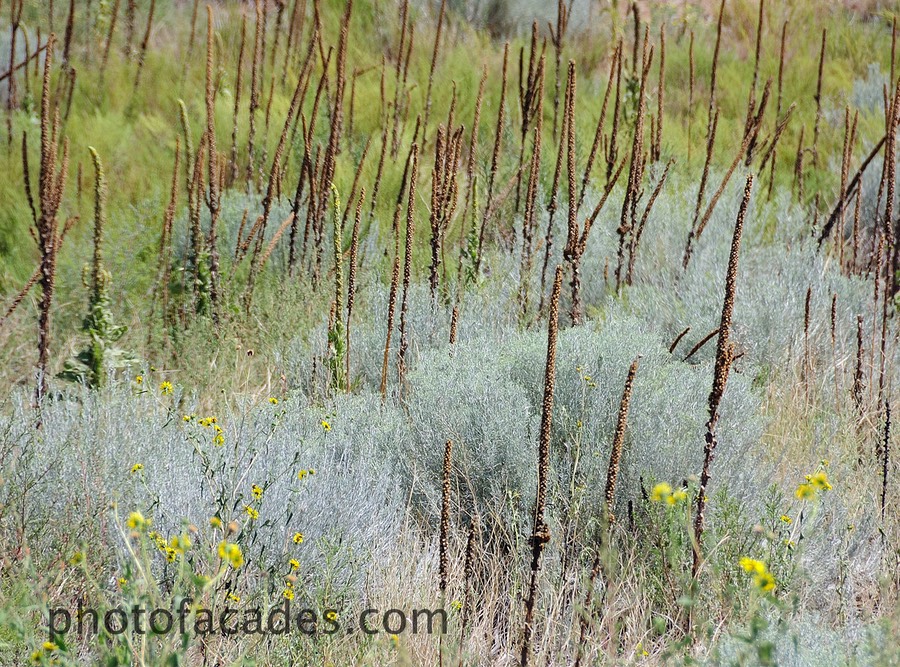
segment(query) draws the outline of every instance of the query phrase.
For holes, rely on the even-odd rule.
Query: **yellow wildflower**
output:
[[[267,400],[273,405],[276,405],[280,402],[279,401],[278,399],[274,397],[271,397]]]
[[[252,507],[253,506],[246,505],[244,509],[247,515],[253,520],[257,520],[259,517],[259,511]]]
[[[131,474],[137,473],[138,472],[144,469],[144,468],[143,464],[139,463],[135,463],[131,468]]]
[[[766,570],[765,571],[754,575],[754,585],[760,590],[764,592],[769,592],[775,589],[775,580],[773,575]]]
[[[224,444],[224,436],[220,433],[214,437],[213,442],[218,448]]]
[[[254,483],[251,488],[252,494],[257,500],[261,499],[263,494],[263,489]]]
[[[809,483],[810,483],[820,490],[827,491],[832,489],[832,486],[829,482],[827,473],[825,471],[821,471],[807,478]]]
[[[141,385],[143,382],[143,376],[141,375],[137,375],[134,380],[134,381],[137,385]]]
[[[294,570],[299,569],[300,565],[298,561],[295,559],[289,559],[289,564],[292,570]]]
[[[240,602],[241,598],[233,593],[228,593],[226,597],[227,597],[227,599],[233,602]]]
[[[786,515],[781,515],[780,520],[785,523],[789,525],[793,522],[793,520],[790,516]]]
[[[212,516],[209,521],[210,525],[214,528],[221,528],[222,526],[222,522],[220,518],[216,516]]]
[[[801,500],[808,500],[814,498],[816,494],[816,488],[813,484],[805,483],[798,486],[795,492],[796,497]]]
[[[172,548],[167,546],[164,550],[165,552],[167,562],[174,562],[176,558],[177,552],[176,550]]]
[[[327,432],[331,430],[331,426],[329,422],[326,420],[322,420],[321,423],[323,430]]]
[[[655,485],[651,492],[651,501],[656,502],[660,502],[667,499],[671,495],[672,489],[668,483],[663,482]]]
[[[304,535],[300,532],[296,532],[293,536],[293,542],[298,545],[303,543],[304,539]]]
[[[739,562],[740,566],[748,573],[760,574],[766,571],[766,565],[761,561],[747,557],[742,557]]]
[[[288,600],[290,601],[294,599],[294,592],[292,588],[288,587],[284,589],[283,593],[283,597]]]
[[[53,642],[49,641],[45,641],[42,646],[45,651],[50,652],[58,650],[58,646]]]
[[[220,558],[229,562],[232,567],[236,569],[240,567],[244,562],[243,554],[239,546],[236,544],[223,541],[218,545],[218,553]]]
[[[182,554],[192,546],[192,542],[187,534],[183,534],[179,536],[174,536],[170,539],[169,546],[176,551]]]
[[[126,523],[127,527],[132,530],[141,530],[148,526],[150,522],[144,518],[141,512],[135,511],[130,513]]]
[[[169,381],[165,381],[160,384],[160,390],[163,395],[169,395],[173,393],[173,385]]]

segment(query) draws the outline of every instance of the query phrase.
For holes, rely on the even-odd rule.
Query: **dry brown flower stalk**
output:
[[[69,146],[67,138],[64,142],[62,159],[58,159],[59,137],[59,112],[50,99],[51,73],[55,37],[51,34],[48,40],[44,68],[41,103],[41,136],[39,182],[39,215],[35,225],[38,244],[41,257],[39,283],[43,294],[39,305],[38,374],[35,396],[36,405],[40,407],[48,389],[49,363],[49,352],[51,336],[51,310],[55,288],[57,256],[62,242],[57,217],[61,202],[68,172]]]
[[[359,244],[359,238],[362,208],[365,197],[365,188],[363,188],[358,199],[351,239],[349,263],[346,332],[346,349],[345,353],[346,363],[347,391],[351,390],[350,360],[352,317],[357,287],[356,280]]]
[[[692,327],[688,326],[680,332],[669,346],[668,350],[670,354],[673,354],[679,343],[690,331]]]
[[[857,315],[857,337],[856,360],[854,379],[851,392],[853,397],[856,408],[861,416],[863,412],[864,373],[863,368],[864,359],[863,336],[863,319],[862,315]]]
[[[137,0],[127,0],[126,7],[126,38],[123,46],[124,54],[127,58],[131,58],[133,53],[133,45],[136,26],[136,8]],[[52,30],[52,18],[51,19],[51,32]]]
[[[247,149],[248,160],[246,166],[245,179],[249,185],[252,181],[255,168],[255,150],[256,114],[260,105],[260,94],[261,76],[260,71],[262,56],[262,45],[264,26],[263,13],[260,0],[255,0],[255,7],[256,19],[254,37],[254,45],[251,72],[251,79]]]
[[[617,60],[616,71],[616,83],[614,105],[611,130],[608,148],[606,156],[606,176],[607,182],[611,179],[613,170],[618,156],[618,151],[617,146],[620,117],[621,97],[622,68],[624,59],[623,54],[623,43],[619,39],[618,46],[619,56]]]
[[[139,49],[138,58],[138,64],[134,82],[133,95],[138,91],[142,70],[144,65],[153,23],[155,6],[156,0],[150,0],[150,6],[144,35]]]
[[[505,117],[505,102],[507,86],[508,66],[509,43],[504,44],[504,51],[500,97],[493,150],[487,188],[487,194],[485,202],[485,210],[480,227],[475,265],[475,272],[478,276],[483,254],[484,237],[489,208],[493,199],[493,188],[499,164],[499,158],[502,145],[503,128]]]
[[[827,40],[827,29],[823,29],[822,34],[821,44],[818,68],[817,83],[815,97],[816,109],[814,125],[813,142],[811,147],[812,159],[814,168],[818,168],[818,141],[822,111],[822,91],[824,64]]]
[[[711,198],[703,215],[689,234],[686,246],[683,265],[685,269],[691,259],[694,243],[698,241],[711,217],[717,204],[742,158],[748,149],[760,126],[761,116],[758,116],[753,129],[745,134],[740,147],[736,155],[724,176],[718,188]],[[764,109],[768,95],[769,85],[767,84],[760,107]]]
[[[527,316],[529,297],[530,276],[532,265],[533,237],[536,224],[537,198],[540,172],[543,123],[543,83],[544,77],[542,60],[539,67],[540,71],[538,90],[538,108],[536,114],[537,119],[533,132],[533,145],[525,203],[523,223],[523,235],[522,254],[520,266],[520,280],[519,295],[523,320]]]
[[[110,16],[110,21],[100,67],[101,81],[106,68],[116,26],[121,0],[114,0]]]
[[[697,506],[694,524],[694,551],[692,569],[692,578],[697,578],[702,560],[702,538],[704,527],[704,513],[707,501],[707,490],[710,478],[710,466],[713,460],[717,441],[716,429],[719,417],[719,408],[725,389],[734,355],[734,344],[731,339],[731,328],[736,289],[738,265],[742,233],[753,185],[753,174],[747,177],[733,236],[727,271],[719,335],[716,354],[713,385],[708,399],[709,417],[706,428],[704,459],[697,499]]]
[[[406,183],[406,179],[404,174],[395,209],[392,228],[394,243],[394,251],[389,292],[387,320],[387,328],[383,358],[380,391],[383,403],[386,399],[390,347],[395,317],[397,295],[399,287],[400,271],[400,247],[399,224],[402,208],[402,201]],[[407,160],[407,169],[410,164]]]
[[[659,72],[657,94],[657,114],[655,138],[651,151],[651,162],[658,162],[661,158],[661,149],[663,130],[664,104],[665,78],[665,26],[663,23],[660,27]]]
[[[460,631],[460,646],[462,646],[465,636],[470,616],[472,611],[471,599],[472,586],[475,575],[476,542],[479,532],[479,521],[476,514],[472,519],[469,529],[466,546],[464,566],[464,570],[465,588],[463,598],[462,617]],[[458,667],[462,667],[463,663],[462,651]]]
[[[620,403],[616,427],[611,450],[604,495],[606,506],[607,521],[611,524],[616,520],[614,513],[615,489],[620,465],[620,461],[625,439],[625,431],[627,427],[627,420],[632,394],[634,380],[641,356],[637,356],[631,364],[627,375],[623,392]]]
[[[563,274],[563,265],[557,265],[549,309],[547,354],[546,358],[538,456],[538,480],[533,521],[534,530],[531,538],[532,554],[530,583],[526,600],[522,647],[520,661],[521,667],[526,667],[530,658],[531,642],[533,634],[534,613],[537,591],[537,580],[540,570],[541,558],[544,547],[551,540],[550,532],[544,517],[546,505],[550,470],[550,452],[555,382],[556,353],[558,334],[559,305]]]
[[[477,156],[478,142],[478,138],[480,127],[480,119],[485,87],[487,79],[487,67],[483,65],[475,106],[469,146],[469,152],[466,167],[466,173],[467,185],[466,196],[461,219],[466,220],[469,209],[473,204],[473,198],[475,195],[475,168]],[[460,241],[463,243],[464,239]]]
[[[415,205],[416,183],[418,172],[418,145],[413,143],[411,153],[411,167],[408,188],[408,192],[405,251],[403,273],[403,289],[401,302],[398,359],[398,383],[402,393],[406,369],[406,354],[409,347],[407,314],[412,266],[413,239],[415,227]]]
[[[458,193],[458,167],[462,144],[463,128],[453,131],[448,127],[439,126],[436,138],[432,176],[432,185],[431,208],[429,221],[431,230],[431,259],[429,280],[432,302],[436,304],[438,285],[438,268],[442,263],[444,235],[456,208]]]
[[[694,33],[691,29],[689,39],[689,86],[688,109],[692,109],[694,97],[695,79],[694,49]],[[689,169],[691,161],[691,155],[693,120],[694,114],[688,113],[688,127],[687,164]]]
[[[442,469],[442,495],[440,525],[439,552],[439,587],[442,597],[445,596],[449,577],[449,541],[452,458],[453,440],[446,440]]]
[[[610,63],[609,75],[597,124],[594,137],[588,159],[582,179],[581,191],[578,202],[579,209],[584,199],[596,156],[603,138],[603,132],[608,104],[613,82],[615,69],[617,65],[618,60],[621,56],[621,45],[617,45]]]
[[[644,129],[646,106],[645,94],[650,67],[653,56],[653,49],[649,45],[649,32],[645,30],[638,101],[627,185],[621,213],[620,222],[617,232],[619,239],[617,254],[616,279],[616,291],[620,290],[626,277],[623,271],[626,267],[625,260],[625,252],[631,245],[637,226],[637,206],[640,195],[645,168],[644,139]]]
[[[782,26],[779,57],[779,64],[777,80],[777,96],[775,117],[777,121],[781,115],[782,103],[786,40],[788,21],[785,21]],[[772,161],[770,171],[767,195],[767,200],[771,200],[774,185],[776,161],[777,161],[777,145],[780,135],[777,131],[770,148]],[[790,109],[794,109],[794,104],[792,104]],[[767,161],[764,158],[763,165]]]
[[[210,288],[211,314],[214,321],[218,324],[219,270],[219,258],[217,246],[217,228],[221,203],[219,168],[219,157],[217,149],[215,131],[215,84],[214,80],[215,62],[213,19],[212,7],[207,4],[207,47],[206,70],[206,121],[208,184],[208,194],[206,201],[210,216],[210,223],[207,244],[210,260]]]
[[[538,77],[543,75],[544,54],[546,43],[545,41],[539,55],[537,51],[538,33],[536,20],[532,26],[532,35],[526,76],[524,69],[524,49],[520,49],[519,66],[519,95],[522,124],[520,130],[520,145],[514,210],[518,213],[521,201],[521,180],[524,164],[525,149],[528,135],[536,116],[538,104]],[[513,235],[511,247],[514,246],[515,240]]]
[[[236,182],[238,177],[237,149],[238,120],[238,116],[241,100],[241,96],[243,85],[243,73],[246,44],[246,31],[247,17],[242,13],[240,42],[236,73],[233,112],[231,141],[230,166],[230,174],[229,183],[232,184]]]
[[[152,293],[149,320],[152,325],[148,329],[147,346],[151,347],[154,328],[152,324],[154,319],[157,296],[160,292],[161,321],[165,330],[171,325],[169,308],[172,249],[172,229],[177,208],[178,188],[178,173],[180,161],[180,141],[176,136],[175,155],[169,201],[164,214],[159,246],[157,274]],[[239,230],[238,239],[241,239]]]
[[[553,231],[555,214],[559,206],[559,199],[558,195],[563,163],[568,145],[567,139],[568,133],[569,114],[568,112],[569,104],[568,100],[570,91],[567,79],[563,108],[562,126],[558,147],[553,179],[547,204],[548,218],[547,229],[544,241],[544,258],[541,276],[540,300],[538,309],[539,313],[543,312],[545,303],[547,272],[553,245]],[[618,50],[622,47],[620,43]],[[614,55],[614,66],[616,59]]]
[[[194,0],[192,10],[190,28],[190,32],[188,42],[188,49],[184,64],[184,71],[186,71],[187,65],[191,60],[193,53],[196,35],[196,25],[199,7],[199,0]]]
[[[683,268],[687,268],[692,250],[693,238],[696,234],[695,230],[700,216],[700,211],[703,201],[714,149],[715,139],[719,113],[718,107],[712,113],[707,134],[706,155],[704,165],[697,196],[691,228],[686,246],[685,253],[683,260]]]
[[[565,35],[567,31],[569,18],[569,11],[565,4],[564,0],[558,0],[557,9],[557,20],[556,29],[548,22],[548,27],[555,53],[555,80],[554,103],[553,140],[557,140],[557,133],[559,122],[559,107],[561,84],[561,71],[562,55]]]
[[[433,50],[429,72],[425,103],[423,127],[423,142],[427,139],[428,125],[430,117],[432,104],[432,91],[434,79],[434,73],[436,66],[439,53],[442,31],[446,8],[446,0],[441,0],[435,34]]]
[[[306,12],[306,0],[295,0],[290,20],[282,75],[282,86],[286,80],[291,56],[293,52],[294,39],[296,34],[298,40],[302,40],[303,28]]]
[[[674,163],[674,157],[667,162],[662,174],[652,192],[642,215],[634,233],[633,233],[629,250],[629,258],[626,276],[626,284],[631,285],[633,280],[633,273],[641,239],[648,220],[653,207],[666,182],[670,169]]]
[[[890,441],[891,419],[891,409],[889,401],[884,401],[884,414],[885,418],[883,439],[882,444],[882,461],[881,480],[882,484],[880,501],[881,503],[881,519],[884,523],[885,516],[888,485],[888,475],[890,463]]]
[[[391,125],[392,129],[392,157],[396,158],[397,152],[399,148],[399,132],[400,98],[403,87],[402,79],[403,65],[406,37],[409,24],[409,0],[403,0],[399,12],[400,32],[398,48],[396,54],[395,77],[395,94],[393,106],[393,117]]]
[[[720,333],[720,327],[716,327],[693,346],[682,360],[686,362],[689,359],[701,349],[714,337]]]

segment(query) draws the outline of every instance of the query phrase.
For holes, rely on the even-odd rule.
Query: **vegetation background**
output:
[[[0,3],[0,175],[0,664],[467,664],[585,664],[892,665],[900,663],[900,531],[894,430],[899,204],[896,192],[896,132],[900,118],[895,4],[884,2],[666,2],[466,0],[218,0],[8,0]],[[442,637],[390,632],[328,636],[54,635],[47,630],[49,608],[141,604],[175,609],[188,596],[215,612],[283,604],[337,610],[348,624],[364,608],[446,608],[450,632]]]

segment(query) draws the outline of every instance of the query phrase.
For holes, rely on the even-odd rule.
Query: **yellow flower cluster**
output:
[[[827,473],[823,470],[812,475],[805,475],[806,482],[798,486],[795,492],[796,497],[801,500],[810,500],[816,497],[819,491],[823,492],[832,490],[833,487],[829,481]]]
[[[259,513],[256,509],[249,505],[245,505],[244,509],[246,513],[250,518],[252,520],[257,520],[259,517]]]
[[[263,493],[263,489],[256,484],[252,484],[251,490],[253,497],[258,500],[262,498]]]
[[[663,482],[655,485],[652,490],[650,496],[651,501],[656,503],[663,502],[669,505],[675,505],[681,503],[686,502],[688,498],[687,492],[683,488],[673,491],[671,486],[667,483]]]
[[[302,480],[309,475],[316,475],[316,470],[311,468],[309,469],[303,469],[298,472],[298,479]]]
[[[141,531],[150,526],[151,524],[151,520],[145,519],[141,512],[135,511],[130,513],[125,526],[134,531]]]
[[[57,644],[51,641],[44,641],[41,648],[35,651],[31,655],[31,663],[37,665],[44,664],[44,657],[51,657],[50,664],[57,664],[58,660],[52,656],[59,648]]]
[[[576,370],[581,376],[582,381],[585,383],[588,388],[595,388],[597,387],[596,383],[591,376],[585,373],[583,367],[577,365]]]
[[[244,562],[244,557],[239,545],[225,541],[221,541],[218,547],[218,551],[219,557],[226,561],[235,569],[240,568]]]
[[[775,581],[774,577],[768,570],[766,564],[762,561],[746,557],[740,559],[739,564],[745,572],[752,575],[754,584],[760,591],[768,593],[775,589]]]

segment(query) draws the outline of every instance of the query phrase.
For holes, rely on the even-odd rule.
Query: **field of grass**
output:
[[[900,665],[900,532],[895,399],[900,336],[900,199],[896,185],[900,93],[894,4],[740,0],[629,4],[623,0],[215,0],[0,0],[0,591],[0,665]]]

